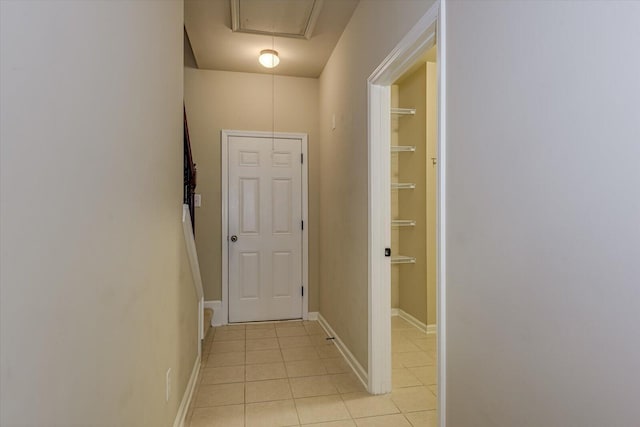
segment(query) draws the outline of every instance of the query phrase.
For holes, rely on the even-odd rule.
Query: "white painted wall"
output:
[[[0,6],[0,121],[0,235],[0,425],[10,427],[31,426],[171,426],[197,356],[197,305],[181,227],[182,199],[182,72],[183,39],[182,2],[92,2],[63,1],[49,2],[1,1]],[[165,402],[165,372],[172,368],[172,394]]]
[[[447,1],[447,272],[447,427],[610,426],[636,426],[640,417],[640,368],[640,142],[640,2],[469,2]]]

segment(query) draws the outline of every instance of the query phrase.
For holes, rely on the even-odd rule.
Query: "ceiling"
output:
[[[258,55],[262,49],[276,49],[281,61],[274,74],[303,77],[318,77],[322,71],[358,3],[358,0],[186,0],[184,13],[185,27],[198,68],[203,69],[272,74],[272,71],[261,66],[258,62]],[[285,37],[232,31],[232,3],[240,10],[239,29],[245,30],[253,23],[257,31],[296,32],[297,36]],[[314,6],[318,11],[317,16],[313,16]],[[306,39],[303,27],[307,27]]]

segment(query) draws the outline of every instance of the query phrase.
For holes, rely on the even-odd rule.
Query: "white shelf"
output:
[[[391,108],[391,114],[402,115],[415,115],[416,113],[416,109],[414,108]]]
[[[391,183],[391,189],[394,190],[411,189],[415,189],[416,185],[415,183]]]
[[[416,147],[414,146],[405,146],[402,145],[398,146],[391,146],[391,152],[414,152],[416,151]]]
[[[405,227],[407,226],[412,227],[416,225],[416,221],[414,220],[392,220],[392,226],[397,227]]]
[[[415,257],[403,256],[399,255],[391,258],[391,263],[394,264],[414,264],[416,263],[416,259]]]

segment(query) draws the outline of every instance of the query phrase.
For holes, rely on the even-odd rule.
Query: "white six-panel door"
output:
[[[293,139],[229,135],[228,140],[228,272],[229,322],[237,322],[291,319],[301,318],[303,309],[302,281],[302,139]]]

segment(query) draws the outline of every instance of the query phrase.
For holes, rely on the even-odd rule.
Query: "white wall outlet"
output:
[[[171,391],[171,376],[172,370],[173,369],[169,368],[166,373],[166,395],[165,397],[167,402],[168,402],[170,397]]]
[[[194,194],[194,206],[197,207],[201,207],[201,194]]]

